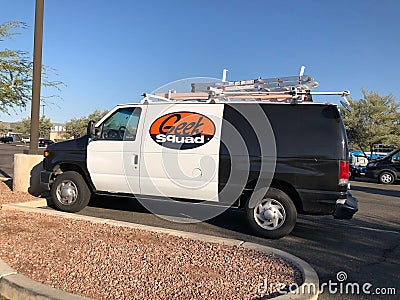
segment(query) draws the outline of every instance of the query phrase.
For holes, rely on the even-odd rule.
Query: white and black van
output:
[[[257,92],[250,95],[255,101],[242,100],[249,97],[248,93],[236,100],[238,92],[221,95],[202,93],[180,96],[185,100],[172,100],[174,95],[151,95],[160,101],[151,102],[148,95],[141,103],[118,105],[96,124],[88,123],[88,136],[49,145],[46,150],[41,181],[51,192],[51,202],[59,211],[76,212],[86,207],[93,193],[128,195],[138,198],[158,199],[189,203],[213,205],[217,207],[237,207],[245,210],[249,224],[259,235],[269,238],[280,238],[290,233],[296,224],[297,214],[332,215],[336,218],[350,219],[357,210],[357,201],[348,191],[349,164],[346,132],[337,105],[311,102],[309,90],[304,93],[309,96],[299,98],[299,91],[290,91],[288,99],[282,98],[282,94],[260,93],[257,87]],[[236,101],[225,101],[231,97]]]

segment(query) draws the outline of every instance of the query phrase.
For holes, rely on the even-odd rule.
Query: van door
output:
[[[149,106],[146,117],[143,133],[143,156],[140,163],[141,172],[140,181],[141,193],[145,195],[214,201],[218,201],[218,175],[220,140],[222,117],[224,108],[223,104],[179,104],[157,104]]]
[[[146,110],[146,106],[130,106],[128,107],[118,107],[111,112],[107,118],[97,127],[100,132],[99,137],[90,141],[87,150],[87,167],[93,183],[97,191],[102,191],[118,193],[127,193],[140,194],[139,180],[141,155],[140,154],[143,123]]]

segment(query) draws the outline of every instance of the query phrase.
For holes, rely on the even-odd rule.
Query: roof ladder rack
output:
[[[346,97],[349,95],[349,91],[333,92],[311,92],[311,89],[318,87],[318,83],[309,75],[303,75],[304,71],[304,66],[302,66],[299,76],[268,78],[260,78],[252,80],[232,81],[226,81],[226,69],[223,70],[223,80],[219,82],[201,83],[191,83],[191,92],[187,93],[178,93],[174,90],[169,90],[168,93],[143,94],[144,97],[141,103],[152,103],[152,98],[158,102],[162,101],[174,103],[179,102],[192,102],[196,103],[200,102],[207,103],[226,102],[238,100],[243,101],[261,101],[284,102],[294,103],[303,102],[312,102],[312,95],[339,95],[344,99],[341,103],[346,109],[350,110],[349,103]]]

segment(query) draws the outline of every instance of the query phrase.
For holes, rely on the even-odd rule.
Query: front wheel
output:
[[[265,196],[252,208],[249,207],[249,199],[246,204],[246,209],[247,219],[251,228],[259,235],[266,238],[277,239],[288,235],[293,229],[296,223],[297,217],[297,211],[295,206],[289,196],[281,190],[270,187]]]
[[[51,192],[52,202],[53,206],[57,209],[68,212],[77,212],[83,209],[89,202],[91,194],[89,189],[86,183],[83,178],[79,173],[72,171],[67,171],[57,176],[51,187],[50,194]]]
[[[378,178],[379,182],[383,184],[389,184],[393,183],[395,178],[393,174],[390,172],[385,171],[381,173]]]

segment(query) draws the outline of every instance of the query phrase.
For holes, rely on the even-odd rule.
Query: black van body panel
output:
[[[231,125],[222,124],[219,174],[220,192],[224,189],[230,176],[234,172],[242,172],[244,177],[248,173],[247,187],[253,181],[267,179],[266,182],[276,181],[283,182],[291,186],[296,191],[301,203],[301,212],[313,214],[333,214],[337,199],[346,199],[348,195],[347,186],[339,186],[339,161],[348,161],[347,139],[345,129],[336,106],[316,104],[299,105],[277,104],[226,104],[223,120]],[[269,121],[273,132],[276,146],[276,166],[272,173],[260,174],[261,166],[261,153],[268,152],[262,147],[271,147],[271,145],[261,145],[256,133],[268,132],[265,128],[254,128],[255,122],[250,123],[242,113],[244,105],[247,109],[252,106],[255,111],[262,110]],[[229,127],[234,127],[246,145],[248,156],[232,155],[224,143],[228,139],[232,139]],[[274,158],[263,156],[263,163],[269,163]],[[251,165],[246,165],[247,159]],[[229,186],[233,185],[230,181]]]
[[[49,156],[44,159],[43,162],[44,169],[48,171],[53,172],[55,167],[65,165],[72,169],[71,170],[79,171],[83,176],[91,188],[94,189],[94,186],[90,179],[90,175],[87,168],[87,149],[88,139],[87,135],[82,137],[78,138],[55,143],[48,146],[46,149],[49,153]]]

